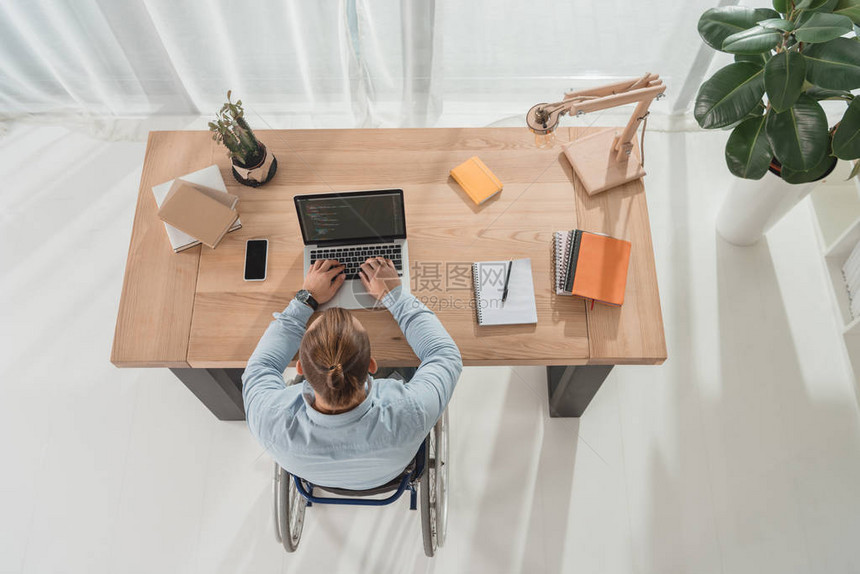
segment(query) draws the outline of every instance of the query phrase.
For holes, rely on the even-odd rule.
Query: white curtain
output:
[[[158,114],[215,114],[229,89],[255,112],[307,116],[312,125],[395,127],[439,125],[442,114],[462,118],[491,106],[525,112],[534,102],[559,100],[564,90],[593,85],[658,71],[668,83],[668,101],[654,109],[656,113],[669,111],[692,65],[701,43],[696,32],[696,19],[716,1],[665,2],[527,0],[514,2],[479,0],[293,0],[270,1],[206,0],[3,0],[0,4],[0,116],[65,113],[115,117]]]

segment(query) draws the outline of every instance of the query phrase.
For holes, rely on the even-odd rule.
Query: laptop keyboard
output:
[[[388,244],[383,245],[348,247],[330,248],[311,250],[310,259],[311,264],[317,260],[336,260],[345,265],[346,280],[358,279],[359,266],[369,258],[380,257],[392,260],[399,276],[403,276],[402,267],[402,257],[401,244]]]

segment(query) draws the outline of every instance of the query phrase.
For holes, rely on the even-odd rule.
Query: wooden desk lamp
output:
[[[576,140],[565,146],[564,152],[590,196],[644,176],[645,172],[632,142],[640,123],[647,117],[650,102],[663,96],[665,87],[657,74],[649,73],[636,79],[575,92],[567,92],[561,102],[537,104],[529,110],[526,120],[529,128],[536,134],[536,138],[549,136],[557,127],[561,116],[569,113],[577,115],[636,102],[638,103],[626,127],[619,134],[616,127]]]

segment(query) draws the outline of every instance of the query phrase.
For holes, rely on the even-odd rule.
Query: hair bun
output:
[[[343,368],[342,364],[339,363],[329,367],[328,372],[329,375],[328,380],[328,385],[333,388],[337,388],[344,383],[344,375]]]

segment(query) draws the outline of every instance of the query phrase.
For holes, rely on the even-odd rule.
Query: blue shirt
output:
[[[297,352],[313,310],[295,299],[272,321],[249,360],[243,375],[243,394],[247,423],[252,433],[283,469],[319,485],[351,489],[368,489],[384,484],[399,475],[414,457],[420,445],[446,407],[462,369],[462,362],[459,350],[434,313],[412,296],[398,287],[384,296],[382,302],[391,313],[421,362],[413,378],[406,384],[398,380],[368,378],[368,393],[366,399],[352,410],[335,415],[323,414],[312,407],[314,392],[308,383],[286,387],[282,374]]]

